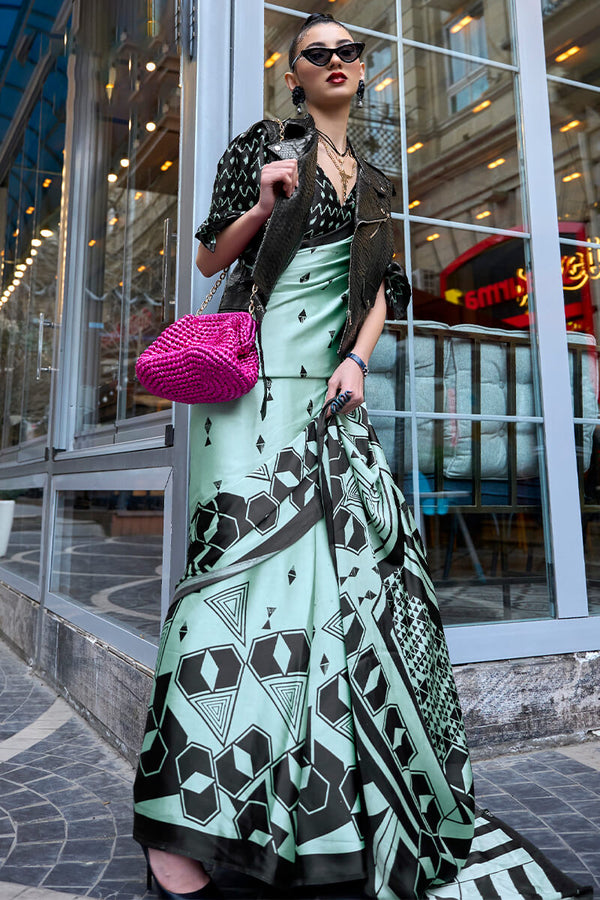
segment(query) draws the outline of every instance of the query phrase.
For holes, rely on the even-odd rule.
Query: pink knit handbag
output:
[[[164,330],[159,336],[138,358],[135,369],[138,380],[152,394],[173,401],[192,404],[221,402],[236,399],[249,392],[258,381],[259,359],[256,343],[257,323],[253,317],[254,305],[251,297],[249,311],[200,315],[224,276],[224,272],[197,314],[185,315]]]

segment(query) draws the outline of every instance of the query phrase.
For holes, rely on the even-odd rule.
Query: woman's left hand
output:
[[[335,370],[329,380],[325,403],[342,393],[347,391],[351,392],[348,400],[338,412],[344,414],[351,412],[364,402],[364,376],[359,366],[351,359],[344,359]],[[326,414],[327,418],[332,414],[330,408]]]

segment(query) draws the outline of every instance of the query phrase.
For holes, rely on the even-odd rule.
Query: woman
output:
[[[379,171],[355,155],[346,133],[351,104],[364,92],[362,48],[343,26],[326,15],[309,16],[292,44],[286,81],[296,106],[305,102],[309,115],[289,122],[281,133],[276,123],[260,122],[231,143],[219,165],[209,217],[199,229],[198,267],[208,276],[238,260],[220,309],[247,309],[253,283],[264,352],[264,383],[234,403],[192,408],[189,563],[163,628],[147,729],[135,789],[135,838],[149,849],[149,863],[164,896],[210,897],[218,895],[201,862],[228,867],[279,887],[361,881],[368,895],[383,898],[421,897],[431,885],[451,881],[466,859],[473,834],[471,775],[461,717],[441,625],[422,548],[406,503],[394,483],[362,403],[369,359],[384,325],[387,298],[393,315],[403,316],[410,292],[399,265],[392,263],[391,184]]]

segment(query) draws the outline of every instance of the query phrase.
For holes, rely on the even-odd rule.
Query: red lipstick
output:
[[[334,72],[328,77],[327,82],[336,83],[341,84],[347,80],[347,76],[344,75],[344,73],[337,71],[339,72]]]

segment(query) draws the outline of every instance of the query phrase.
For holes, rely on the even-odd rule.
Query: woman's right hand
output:
[[[261,169],[260,194],[257,206],[267,219],[271,214],[277,198],[280,194],[291,197],[298,185],[298,165],[296,159],[278,160],[267,164]]]

